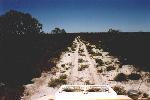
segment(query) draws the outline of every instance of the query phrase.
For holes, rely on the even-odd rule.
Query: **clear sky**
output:
[[[135,32],[140,31],[150,31],[150,0],[0,0],[0,15],[4,14],[5,12],[10,10],[11,9],[29,13],[33,16],[39,20],[39,22],[43,24],[43,29],[45,32],[49,32],[55,27],[63,28],[68,32],[101,32],[106,31],[110,28],[118,29],[125,32],[126,31],[130,32],[135,31]]]

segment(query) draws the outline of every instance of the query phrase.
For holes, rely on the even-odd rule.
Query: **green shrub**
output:
[[[79,53],[85,52],[84,51],[84,49],[79,48]]]
[[[102,54],[101,53],[97,53],[93,52],[92,55],[95,56],[102,56]]]
[[[83,69],[90,67],[87,65],[80,65],[82,66],[78,68],[78,72],[79,71],[85,70]]]
[[[118,86],[114,86],[113,89],[117,94],[118,95],[126,95],[127,94],[125,89],[123,88],[125,87]]]
[[[81,65],[82,68],[88,68],[90,66],[86,65]]]
[[[96,65],[96,68],[101,67],[98,65]]]
[[[102,66],[104,64],[102,60],[101,59],[97,59],[95,60],[98,65]]]
[[[97,72],[98,73],[102,73],[104,71],[102,69],[98,69]]]
[[[55,87],[59,85],[62,85],[67,83],[67,81],[63,79],[51,79],[51,80],[48,84],[49,87]]]
[[[67,68],[69,67],[65,68],[67,70],[70,68]]]
[[[97,53],[92,50],[94,48],[90,46],[87,46],[87,47],[89,54],[91,54],[93,56],[102,56],[102,54],[101,53]]]
[[[133,80],[138,80],[142,77],[141,76],[140,74],[132,73],[129,75],[128,74],[128,79]]]
[[[127,77],[124,73],[120,73],[113,79],[116,81],[122,82],[123,81],[127,81]]]
[[[89,46],[87,46],[87,50],[90,52],[91,52],[93,47]]]
[[[82,59],[78,59],[79,64],[80,63],[84,62],[84,60]]]
[[[65,64],[63,64],[60,66],[64,68],[65,66]]]
[[[63,75],[62,76],[61,74],[60,79],[66,79],[67,77],[67,75],[65,74]]]
[[[72,51],[75,51],[76,49],[76,45],[74,43],[71,47]]]
[[[59,83],[58,79],[51,79],[48,84],[49,87],[56,87]]]
[[[109,66],[105,69],[108,71],[114,70],[117,69],[113,66]]]
[[[55,86],[66,84],[68,82],[65,80],[67,77],[67,75],[61,75],[59,78],[55,79],[51,79],[48,84],[49,87],[57,87]]]
[[[59,79],[59,85],[67,84],[67,81],[63,79]]]
[[[85,56],[85,54],[83,53],[79,53],[80,56]]]

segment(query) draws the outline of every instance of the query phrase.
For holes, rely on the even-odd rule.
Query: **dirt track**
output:
[[[133,85],[135,85],[134,88],[137,89],[137,84],[131,81],[130,81],[127,83],[122,83],[114,81],[108,81],[111,80],[119,73],[131,73],[134,68],[133,66],[129,65],[124,65],[122,68],[118,69],[119,64],[118,63],[118,59],[108,55],[108,52],[104,52],[103,50],[99,50],[94,47],[93,47],[96,53],[97,51],[103,55],[101,56],[94,56],[90,54],[87,48],[88,45],[78,37],[77,37],[73,43],[75,43],[73,45],[75,46],[74,50],[70,50],[65,52],[60,56],[60,60],[57,62],[56,67],[53,68],[53,70],[55,73],[56,74],[52,74],[52,72],[42,73],[41,77],[33,79],[34,83],[33,84],[29,84],[25,86],[26,88],[24,95],[22,98],[22,100],[44,100],[41,98],[45,98],[50,96],[54,97],[54,95],[57,90],[60,86],[54,87],[56,88],[48,87],[48,83],[50,82],[51,78],[56,79],[54,78],[58,78],[62,75],[67,75],[67,84],[77,85],[90,84],[108,84],[112,86],[116,85],[120,85],[124,87],[128,90],[133,88]],[[109,71],[104,71],[101,73],[99,73],[97,72],[98,68],[102,68],[106,70],[105,68],[111,66],[115,66],[116,69],[108,72]],[[149,90],[147,90],[150,84],[146,83],[142,83],[140,90],[150,92]],[[96,67],[97,64],[95,60],[97,59],[101,59],[104,63],[104,65],[97,68]],[[91,45],[90,45],[91,47],[93,46]],[[139,82],[141,81],[140,79]]]

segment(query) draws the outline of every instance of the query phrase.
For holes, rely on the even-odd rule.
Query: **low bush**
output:
[[[90,66],[86,65],[81,65],[82,68],[88,68]]]
[[[100,53],[93,52],[92,55],[95,56],[102,56],[102,54]]]
[[[71,50],[74,51],[76,50],[76,44],[74,44],[71,46]]]
[[[59,85],[62,85],[67,83],[67,81],[66,80],[58,79],[51,79],[51,80],[48,84],[49,87],[53,87],[53,88]]]
[[[118,86],[114,86],[113,89],[117,94],[118,95],[126,95],[127,94],[125,89],[123,88],[125,87]]]
[[[63,64],[60,66],[64,68],[65,66],[65,64]]]
[[[97,64],[98,65],[102,66],[104,64],[102,60],[101,59],[97,59],[95,60]]]
[[[48,84],[49,87],[56,87],[59,83],[58,84],[58,79],[51,79]]]
[[[113,66],[109,66],[105,69],[108,71],[114,70],[117,69]]]
[[[128,79],[133,80],[138,80],[142,77],[141,76],[140,74],[132,73],[129,75],[128,74]]]
[[[80,65],[82,66],[78,68],[78,72],[79,71],[85,70],[83,69],[90,67],[87,65]]]
[[[82,59],[78,59],[79,64],[80,63],[84,62],[84,60]]]
[[[79,48],[79,53],[85,52],[84,51],[84,49]]]
[[[70,68],[67,68],[69,67],[65,68],[67,70]]]
[[[87,46],[87,50],[90,52],[91,52],[93,47],[89,46]]]
[[[67,77],[67,75],[61,75],[59,78],[55,79],[51,79],[48,84],[49,87],[53,87],[53,88],[59,85],[62,85],[67,83],[67,81],[65,80]]]
[[[127,77],[124,73],[120,73],[113,79],[116,81],[122,82],[123,81],[127,81]]]
[[[98,69],[97,72],[98,73],[102,73],[104,71],[102,69]]]
[[[63,75],[62,76],[61,74],[60,79],[66,79],[67,77],[67,75],[65,74]]]
[[[85,54],[83,53],[79,53],[80,56],[85,56]]]

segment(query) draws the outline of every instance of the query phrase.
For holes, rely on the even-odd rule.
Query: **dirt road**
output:
[[[29,84],[25,86],[25,91],[24,95],[21,100],[46,100],[41,98],[47,98],[50,96],[54,97],[55,92],[57,91],[60,86],[59,85],[54,88],[48,86],[48,84],[51,80],[51,78],[54,79],[58,79],[61,75],[65,75],[68,77],[66,78],[67,84],[76,85],[94,84],[96,85],[105,84],[109,83],[109,85],[115,85],[119,84],[123,86],[128,90],[132,88],[132,87],[130,83],[131,82],[123,84],[119,82],[114,81],[110,81],[108,80],[113,80],[116,75],[121,72],[122,73],[130,73],[132,72],[130,66],[128,65],[119,69],[118,71],[117,67],[118,69],[119,64],[118,63],[118,59],[115,58],[109,55],[108,56],[108,52],[104,52],[103,50],[99,50],[94,47],[93,46],[94,50],[98,50],[98,52],[100,52],[102,56],[95,56],[95,57],[89,53],[87,46],[88,46],[83,40],[78,37],[73,41],[73,50],[66,51],[61,54],[59,60],[56,64],[56,68],[55,66],[50,72],[42,73],[41,77],[33,79],[34,81],[34,83],[33,84]],[[115,70],[106,71],[106,70],[102,72],[97,72],[98,69],[96,68],[97,62],[96,64],[96,59],[100,59],[103,61],[104,65],[98,67],[105,69],[106,67],[113,66],[116,68]],[[148,86],[142,84],[142,87],[139,89],[143,89],[143,91],[149,91],[147,90],[146,90]],[[54,75],[52,71],[56,72],[55,73]],[[104,75],[101,74],[106,74]]]

